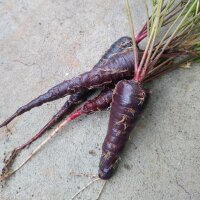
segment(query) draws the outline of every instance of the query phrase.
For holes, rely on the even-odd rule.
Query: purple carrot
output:
[[[123,50],[132,46],[132,40],[130,37],[126,36],[120,38],[110,46],[110,47],[105,53],[99,61],[94,67],[93,69],[95,69],[101,67],[102,64],[106,62],[114,55],[123,51]],[[67,100],[64,106],[61,109],[56,117],[56,119],[52,119],[51,121],[52,122],[47,124],[42,132],[45,132],[45,128],[47,130],[48,128],[52,126],[65,116],[65,113],[75,105],[77,105],[79,101],[83,101],[84,99],[84,96],[87,96],[87,91],[89,91],[85,88],[74,94],[73,94],[69,100],[69,103]],[[48,102],[48,100],[44,101],[45,97],[46,98],[48,99],[47,94],[44,98],[44,96],[39,98],[38,100],[33,101],[26,105],[18,109],[13,115],[3,122],[0,126],[0,128],[7,125],[9,123],[15,118],[20,115],[26,112],[35,107],[39,106],[44,103],[47,102]],[[73,99],[75,99],[74,103],[73,104]],[[83,100],[80,99],[82,99],[83,97]]]
[[[116,86],[113,93],[112,105],[111,106],[110,116],[107,134],[102,147],[102,153],[99,166],[99,177],[102,179],[109,179],[112,175],[120,154],[124,148],[124,147],[132,129],[133,129],[136,120],[142,111],[147,98],[146,92],[139,83],[137,83],[133,80],[121,80]]]
[[[119,53],[114,55],[109,59],[101,64],[101,67],[95,68],[88,72],[84,73],[79,76],[69,80],[67,80],[55,86],[42,95],[41,95],[27,104],[18,109],[15,113],[2,124],[0,126],[1,127],[7,124],[16,117],[29,110],[33,108],[41,105],[47,102],[53,101],[57,99],[61,98],[67,95],[72,94],[87,89],[92,89],[102,87],[109,84],[114,83],[122,79],[130,78],[133,72],[134,68],[134,61],[133,57],[132,48],[128,48],[123,51]]]

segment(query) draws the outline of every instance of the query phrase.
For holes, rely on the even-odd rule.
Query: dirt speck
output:
[[[90,150],[89,153],[90,155],[95,156],[97,155],[95,151],[94,150]]]
[[[12,132],[10,128],[9,129],[7,125],[6,127],[6,133],[8,133],[12,134]]]
[[[125,169],[130,170],[132,169],[132,166],[126,163],[125,162],[124,167]]]

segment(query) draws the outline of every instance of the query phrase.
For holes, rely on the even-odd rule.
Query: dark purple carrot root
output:
[[[82,107],[78,109],[68,117],[67,117],[66,121],[69,122],[84,114],[88,114],[93,112],[103,110],[109,107],[112,100],[113,89],[106,88],[96,97],[93,99],[87,101]],[[18,156],[22,149],[23,149],[28,145],[29,145],[40,136],[41,133],[40,132],[37,134],[27,142],[19,147],[14,149],[8,159],[4,159],[4,167],[3,167],[1,176],[4,177],[8,174],[14,162],[16,157]]]
[[[54,94],[56,93],[54,92],[51,94],[50,95],[51,92],[44,94],[27,104],[28,105],[23,106],[16,111],[13,115],[3,122],[0,126],[0,128],[7,125],[9,123],[15,118],[20,115],[30,110],[35,107],[37,107],[47,102],[55,100],[63,97],[65,95],[59,95],[59,86],[58,88],[58,94]],[[101,67],[101,65],[109,60],[114,55],[121,52],[125,49],[132,46],[132,40],[130,37],[126,36],[125,36],[123,37],[122,37],[112,44],[111,46],[105,53],[99,61],[94,67],[93,69],[95,69]],[[82,90],[78,90],[78,92],[76,92],[80,94],[72,94],[72,95],[71,99],[76,99],[77,97],[78,96],[81,101],[81,96],[84,98],[87,94],[87,88],[82,88]],[[70,100],[70,103],[68,104],[72,105],[73,104]],[[76,105],[77,103],[75,102],[74,104]],[[116,67],[118,66],[113,66]],[[70,105],[69,108],[70,110]]]
[[[91,71],[84,73],[79,76],[69,80],[64,81],[61,83],[55,86],[42,95],[35,99],[26,105],[20,108],[17,112],[18,114],[29,110],[34,107],[42,105],[44,103],[56,100],[57,99],[61,98],[67,95],[73,94],[82,90],[87,89],[99,88],[109,84],[111,83],[115,83],[120,80],[125,78],[125,79],[130,77],[133,73],[134,68],[133,65],[134,64],[133,57],[132,49],[131,48],[129,50],[129,48],[118,54],[114,55],[113,55],[111,59],[101,65],[101,67],[96,68],[91,70]]]
[[[110,47],[105,53],[99,61],[94,67],[94,68],[101,67],[101,63],[102,64],[108,60],[114,55],[123,51],[127,48],[132,47],[133,43],[132,42],[132,38],[127,36],[126,36],[119,38],[117,41],[113,43]],[[116,65],[115,67],[117,67]]]
[[[110,105],[112,101],[113,89],[109,88],[107,88],[103,90],[98,96],[93,99],[87,101],[81,108],[81,110],[80,108],[82,114],[89,114],[93,112],[100,111],[107,109]]]
[[[137,83],[132,80],[121,80],[116,86],[113,93],[113,98],[111,107],[110,116],[107,134],[102,147],[102,155],[100,160],[99,169],[99,177],[102,179],[109,179],[112,175],[118,159],[120,154],[124,148],[126,142],[129,137],[130,133],[134,126],[136,120],[142,111],[144,106],[144,102],[146,101],[147,97],[146,93],[139,83]]]

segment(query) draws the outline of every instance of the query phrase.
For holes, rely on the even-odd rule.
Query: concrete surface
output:
[[[64,79],[72,77],[91,68],[110,44],[123,35],[129,35],[129,29],[123,1],[113,0],[62,0],[58,1],[52,0],[12,0],[8,1],[2,0],[0,4],[0,87],[1,94],[0,103],[0,121],[2,121],[16,110],[20,105],[24,104]],[[191,70],[182,69],[159,79],[149,85],[153,92],[151,99],[142,117],[139,121],[123,154],[121,162],[116,174],[107,184],[100,199],[133,200],[200,200],[200,122],[200,71],[199,66],[192,66]],[[89,178],[69,176],[70,171],[97,174],[100,150],[106,132],[109,112],[105,111],[76,120],[68,126],[52,141],[47,145],[27,164],[17,173],[0,190],[0,200],[65,200],[70,199],[78,190],[89,182]],[[10,132],[5,129],[0,129],[0,169],[3,165],[4,153],[9,151],[29,138],[41,128],[61,106],[64,100],[59,100],[34,109],[13,121],[9,126]],[[134,20],[138,29],[145,17],[141,1],[137,0],[133,2]],[[79,196],[79,199],[95,199],[102,182],[96,183]],[[36,145],[35,143],[19,157],[15,167]]]

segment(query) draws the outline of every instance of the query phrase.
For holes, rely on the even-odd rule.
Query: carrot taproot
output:
[[[111,107],[110,116],[107,134],[103,143],[102,149],[102,153],[99,166],[99,177],[102,179],[108,179],[112,176],[116,163],[119,158],[119,155],[124,148],[126,142],[128,138],[136,120],[142,111],[144,107],[147,97],[145,90],[141,86],[141,85],[137,83],[132,80],[123,80],[118,82],[114,90],[113,94],[113,98]]]
[[[99,61],[94,67],[95,68],[101,67],[101,64],[105,62],[107,62],[107,60],[108,60],[114,55],[123,51],[127,48],[132,47],[133,43],[132,42],[132,38],[128,36],[125,36],[121,37],[110,46],[110,47],[104,54]],[[142,29],[141,32],[143,31]],[[115,67],[117,67],[116,65]],[[139,41],[138,42],[139,44]]]
[[[44,94],[27,104],[18,109],[14,114],[3,122],[0,126],[0,128],[7,125],[8,124],[15,118],[20,115],[26,112],[35,107],[37,107],[43,104],[44,103],[63,97],[63,95],[56,94],[55,95],[55,91],[49,91],[49,93]],[[78,90],[78,92],[74,94],[72,92],[72,96],[70,98],[64,105],[56,116],[52,118],[52,119],[49,123],[45,125],[42,132],[45,132],[48,128],[52,126],[62,118],[68,110],[69,110],[74,106],[78,104],[79,102],[84,101],[84,97],[87,96],[88,90],[87,88],[83,88],[80,90]],[[112,58],[112,56],[117,54],[123,51],[123,50],[132,46],[132,40],[129,36],[125,36],[120,38],[111,45],[110,47],[104,54],[98,62],[93,68],[94,69],[101,68],[101,67],[104,63],[108,62],[108,60]],[[57,90],[62,87],[62,85],[66,83],[62,82],[64,83],[59,85],[59,86]],[[119,66],[112,66],[116,68]],[[52,96],[56,95],[55,96],[55,97]]]

